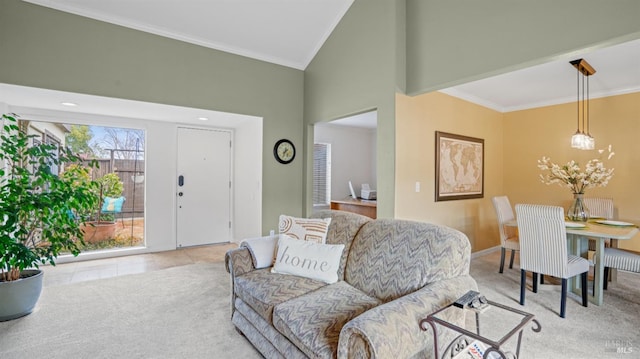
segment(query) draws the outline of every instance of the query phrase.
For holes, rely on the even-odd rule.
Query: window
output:
[[[313,206],[326,206],[330,204],[331,190],[331,145],[329,144],[319,143],[314,145],[314,154],[313,177]]]
[[[59,149],[61,144],[61,140],[57,138],[57,137],[47,130],[46,129],[43,135],[43,140],[45,144],[53,145],[56,146],[55,154],[57,155],[56,158],[57,159],[59,155]],[[51,173],[56,175],[60,174],[60,170],[59,166],[55,163],[50,163],[50,167]],[[35,138],[34,141],[34,145],[36,141],[36,139]]]
[[[144,246],[145,186],[145,154],[144,150],[145,133],[142,129],[107,127],[81,124],[66,124],[44,121],[38,122],[31,120],[29,130],[39,136],[33,138],[33,145],[44,144],[54,145],[59,151],[68,147],[73,153],[78,154],[86,161],[96,162],[98,166],[90,170],[91,179],[103,182],[102,188],[95,196],[101,195],[93,209],[77,215],[87,220],[90,224],[84,228],[84,243],[79,246],[82,251],[100,251]],[[51,168],[53,174],[64,172],[64,168],[52,163]],[[118,204],[123,206],[118,209]],[[113,204],[114,208],[109,207]]]

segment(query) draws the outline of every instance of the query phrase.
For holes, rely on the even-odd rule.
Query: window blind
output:
[[[313,177],[313,206],[322,206],[329,205],[330,201],[330,195],[331,191],[330,187],[331,181],[331,144],[319,143],[314,145],[314,154]]]

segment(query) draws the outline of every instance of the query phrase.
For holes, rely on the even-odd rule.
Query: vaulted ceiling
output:
[[[298,69],[304,70],[351,5],[354,0],[156,0],[150,1],[112,0],[24,0],[32,3],[83,16],[191,43]]]

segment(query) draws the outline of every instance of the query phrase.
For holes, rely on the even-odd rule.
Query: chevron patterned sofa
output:
[[[250,251],[242,247],[226,253],[226,266],[232,280],[232,321],[238,331],[245,336],[265,358],[379,358],[390,359],[432,357],[433,345],[432,333],[419,329],[419,321],[436,310],[450,303],[470,290],[477,290],[477,283],[469,276],[470,244],[465,234],[450,228],[432,224],[401,220],[373,219],[344,211],[323,211],[311,216],[315,218],[332,218],[327,235],[327,244],[345,244],[338,272],[338,283],[328,284],[313,279],[271,272],[269,268],[254,269]],[[454,320],[465,320],[463,316]]]

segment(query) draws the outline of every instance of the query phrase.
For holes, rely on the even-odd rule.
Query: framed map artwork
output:
[[[436,139],[435,144],[436,148],[435,194],[435,201],[441,201],[478,198],[482,198],[484,194],[484,140],[482,139],[436,131]]]

